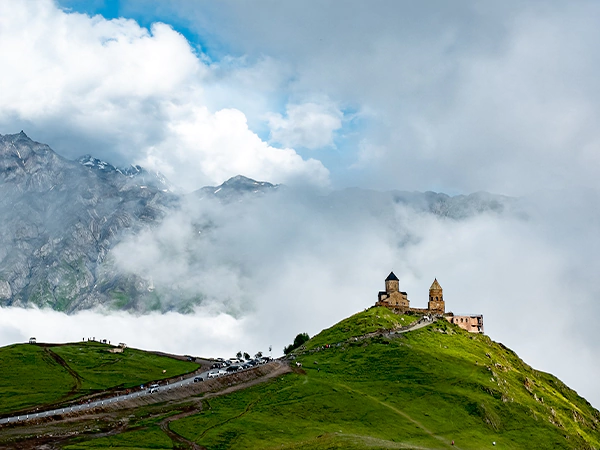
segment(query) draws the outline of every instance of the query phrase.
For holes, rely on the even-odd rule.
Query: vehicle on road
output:
[[[219,376],[218,372],[214,371],[213,372],[209,372],[207,375],[207,379],[217,378]]]
[[[193,382],[205,381],[203,380],[205,379],[201,376],[196,376],[195,378],[194,376]]]

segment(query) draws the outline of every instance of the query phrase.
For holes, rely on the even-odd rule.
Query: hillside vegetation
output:
[[[600,449],[600,413],[554,376],[532,369],[510,350],[486,336],[470,334],[444,320],[404,333],[400,333],[417,317],[395,315],[383,308],[372,308],[355,315],[320,333],[292,352],[294,372],[224,395],[215,391],[188,398],[187,403],[163,403],[122,412],[118,430],[93,436],[80,435],[63,444],[67,450],[204,448],[209,449],[300,449],[311,450],[346,449],[352,450],[381,449]]]
[[[182,361],[127,347],[123,353],[112,354],[107,351],[110,346],[94,342],[83,342],[70,344],[52,346],[17,344],[0,348],[0,414],[14,413],[36,407],[43,408],[47,405],[57,404],[100,391],[115,388],[128,388],[156,380],[192,372],[200,366],[192,362]]]
[[[485,336],[470,334],[443,320],[406,334],[382,335],[356,340],[359,330],[363,333],[392,328],[412,318],[396,316],[381,308],[373,308],[343,321],[316,336],[297,352],[297,361],[303,364],[302,370],[269,383],[205,402],[203,412],[171,423],[173,431],[209,449],[294,448],[310,449],[449,448],[454,440],[456,449],[507,448],[600,448],[599,412],[552,375],[534,370],[519,359],[515,353]]]

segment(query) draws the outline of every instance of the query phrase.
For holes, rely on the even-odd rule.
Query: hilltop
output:
[[[78,427],[81,436],[63,439],[60,448],[79,450],[95,448],[168,448],[245,449],[268,448],[301,449],[373,449],[396,448],[434,449],[442,448],[483,449],[563,448],[600,449],[600,413],[554,376],[531,368],[512,351],[484,335],[469,333],[444,320],[409,329],[416,317],[396,315],[385,308],[372,308],[348,318],[315,336],[291,354],[292,373],[277,376],[232,392],[222,391],[226,384],[188,398],[133,410],[115,410],[102,416],[102,423],[81,417]],[[64,430],[65,423],[49,424],[35,431]]]
[[[69,344],[16,344],[0,348],[0,417],[26,413],[38,409],[50,409],[54,406],[70,404],[74,401],[81,401],[101,395],[138,386],[154,380],[160,380],[193,372],[201,366],[194,362],[184,361],[128,347],[121,353],[111,353],[107,350],[114,347],[96,342],[89,341]]]

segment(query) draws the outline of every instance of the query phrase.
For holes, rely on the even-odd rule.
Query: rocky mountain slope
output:
[[[150,176],[138,177],[137,173],[123,173],[110,165],[88,157],[77,162],[64,159],[47,146],[34,142],[22,132],[16,135],[0,136],[0,280],[0,301],[5,305],[26,305],[30,303],[66,311],[83,308],[112,300],[114,292],[141,291],[142,280],[124,278],[103,264],[110,249],[127,233],[133,233],[160,220],[177,202],[177,197],[169,192],[158,179],[149,180]]]
[[[134,270],[124,271],[111,256],[112,249],[124,241],[156,227],[175,214],[186,215],[189,211],[181,205],[210,205],[229,212],[221,215],[222,220],[243,220],[243,215],[261,214],[255,205],[279,207],[300,198],[324,214],[335,215],[340,211],[351,211],[393,221],[392,207],[405,207],[442,217],[458,220],[485,212],[501,213],[513,203],[514,199],[483,193],[451,197],[444,194],[393,191],[385,192],[351,189],[324,194],[302,192],[282,186],[237,176],[216,187],[205,187],[186,195],[178,193],[161,174],[149,172],[138,166],[119,168],[88,155],[76,161],[70,161],[56,154],[49,146],[35,142],[22,133],[0,136],[0,296],[0,306],[24,306],[32,304],[68,312],[100,306],[140,311],[177,309],[184,310],[203,299],[203,286],[195,284],[193,293],[179,291],[165,283],[155,291],[152,277]],[[202,217],[195,240],[204,238],[203,230],[210,229],[213,240],[219,231],[211,217]],[[284,201],[271,205],[262,200],[274,195],[285,196]],[[233,204],[245,203],[245,209],[236,216]],[[127,251],[135,253],[145,244],[141,242]],[[194,271],[203,270],[200,264]]]

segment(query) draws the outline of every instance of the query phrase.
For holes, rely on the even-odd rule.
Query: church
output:
[[[399,314],[409,313],[426,315],[441,316],[450,322],[470,332],[479,333],[483,334],[483,315],[479,314],[469,315],[456,315],[451,312],[446,313],[445,308],[445,303],[443,295],[443,290],[436,277],[429,289],[428,308],[411,308],[407,292],[400,291],[398,278],[392,271],[385,280],[385,291],[380,291],[375,306],[382,306],[390,309]]]

